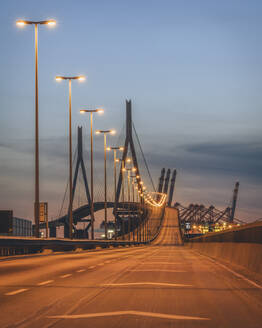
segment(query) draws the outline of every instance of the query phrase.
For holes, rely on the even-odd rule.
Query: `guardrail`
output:
[[[158,235],[160,231],[162,224],[164,216],[164,207],[159,214],[155,218],[153,214],[149,220],[152,220],[152,230],[147,241],[134,241],[118,239],[118,240],[111,239],[109,240],[98,240],[70,239],[44,238],[26,237],[4,236],[0,236],[0,256],[6,256],[26,254],[31,254],[40,253],[46,250],[50,250],[54,252],[58,252],[73,251],[79,249],[86,250],[90,249],[94,249],[98,247],[104,248],[115,247],[136,246],[150,244]],[[155,225],[155,219],[158,222]]]

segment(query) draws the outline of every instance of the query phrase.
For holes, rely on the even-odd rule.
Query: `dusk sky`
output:
[[[19,29],[14,22],[18,19],[38,20],[57,19],[57,26],[53,28],[43,26],[39,27],[39,104],[40,136],[40,200],[49,202],[49,217],[55,217],[59,212],[68,176],[67,156],[68,114],[68,86],[66,82],[56,83],[55,75],[85,75],[87,79],[85,83],[72,82],[72,100],[74,143],[75,147],[77,125],[84,128],[84,145],[89,159],[88,116],[79,115],[80,108],[104,107],[105,115],[95,118],[95,129],[115,128],[119,133],[108,141],[110,145],[116,143],[120,138],[125,118],[125,99],[131,99],[133,107],[133,120],[156,185],[162,167],[178,170],[174,200],[186,205],[193,203],[213,204],[220,210],[230,205],[235,182],[240,181],[239,200],[235,216],[248,222],[262,217],[262,134],[261,130],[262,114],[262,2],[253,0],[183,0],[131,0],[98,0],[94,1],[84,0],[11,0],[0,2],[1,27],[0,32],[1,55],[0,66],[1,75],[0,86],[0,209],[14,209],[14,216],[33,219],[34,183],[34,33],[32,25]],[[103,177],[102,158],[102,137],[95,137],[97,189]],[[112,172],[112,158],[109,157],[108,172]]]

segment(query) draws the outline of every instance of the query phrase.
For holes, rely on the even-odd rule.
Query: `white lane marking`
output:
[[[66,278],[72,276],[72,274],[67,274],[60,276],[60,278]]]
[[[10,296],[18,294],[28,290],[29,289],[19,289],[14,291],[6,293],[5,294],[5,295]]]
[[[196,317],[193,316],[177,315],[168,314],[160,313],[144,312],[140,311],[117,311],[115,312],[94,313],[93,313],[74,315],[64,315],[50,316],[47,318],[62,319],[81,319],[86,318],[103,317],[112,316],[131,315],[149,317],[165,319],[178,320],[210,320],[210,318]]]
[[[175,265],[179,265],[183,263],[179,262],[157,262],[151,261],[153,262],[141,262],[141,264],[156,265],[156,264]]]
[[[233,274],[234,275],[240,278],[245,281],[246,281],[257,288],[262,289],[262,286],[247,278],[241,274],[238,273],[231,269],[230,269],[226,266],[210,258],[209,257],[202,254],[199,254],[202,256],[208,259],[212,262],[222,267]]]
[[[51,283],[55,281],[53,280],[47,280],[49,281],[45,281],[37,284],[39,286],[45,285]]]
[[[98,266],[103,266],[105,264],[103,263],[99,263]]]
[[[85,269],[81,269],[79,270],[75,271],[78,273],[80,273],[86,271]]]
[[[113,283],[103,284],[100,286],[113,286],[111,287],[118,286],[128,286],[145,285],[164,286],[171,287],[192,287],[192,285],[184,284],[180,284],[166,283],[148,282],[136,282],[134,283]]]
[[[91,269],[95,268],[95,266],[89,266],[89,269]]]
[[[166,272],[181,273],[186,273],[187,271],[178,270],[160,269],[162,270],[154,269],[134,269],[132,270],[127,270],[130,272]]]

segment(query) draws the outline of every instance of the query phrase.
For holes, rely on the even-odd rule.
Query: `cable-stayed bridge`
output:
[[[163,168],[155,188],[131,117],[131,102],[127,101],[126,108],[127,118],[125,132],[117,143],[125,148],[118,158],[117,179],[109,178],[106,208],[111,210],[113,220],[107,222],[115,231],[113,238],[96,240],[79,237],[78,223],[84,223],[87,237],[91,224],[91,199],[89,187],[90,178],[84,157],[82,134],[82,128],[78,128],[78,144],[74,164],[73,194],[74,198],[73,215],[73,239],[56,237],[56,229],[60,226],[64,227],[65,237],[69,237],[68,187],[57,218],[49,222],[50,238],[34,238],[0,237],[0,275],[1,327],[104,327],[165,327],[206,328],[221,327],[260,328],[262,320],[261,308],[262,304],[262,244],[261,240],[262,222],[246,225],[235,217],[235,212],[239,183],[235,187],[230,205],[221,210],[212,205],[195,204],[183,205],[173,200],[177,171]],[[104,186],[102,178],[98,175],[94,200],[95,213],[105,209]]]
[[[234,193],[234,198],[231,207],[227,207],[225,211],[221,211],[212,206],[207,208],[203,205],[191,204],[187,207],[177,203],[173,204],[173,197],[177,171],[163,168],[160,175],[158,184],[156,188],[149,169],[132,117],[131,100],[126,103],[126,121],[115,146],[122,146],[122,152],[118,151],[118,157],[114,157],[115,176],[112,169],[106,168],[112,172],[108,176],[106,203],[105,199],[105,189],[101,166],[95,173],[95,188],[93,204],[94,212],[102,211],[105,207],[111,211],[114,219],[109,222],[109,226],[114,229],[114,238],[141,241],[152,238],[157,232],[160,226],[165,207],[174,207],[179,210],[182,229],[190,223],[190,227],[195,224],[216,223],[220,221],[239,222],[234,216],[237,198],[238,184]],[[77,136],[77,147],[74,158],[74,173],[72,193],[73,197],[73,223],[74,237],[76,238],[80,235],[78,229],[79,223],[84,223],[85,227],[82,236],[91,238],[89,231],[92,223],[91,212],[91,205],[89,163],[85,155],[90,155],[84,151],[82,127],[78,127]],[[69,236],[68,184],[67,183],[60,210],[56,218],[49,222],[50,237],[56,237],[57,227],[63,226],[65,238]],[[40,227],[45,229],[45,224],[41,223]],[[103,226],[108,225],[108,222],[103,222]],[[154,213],[154,219],[150,217]]]

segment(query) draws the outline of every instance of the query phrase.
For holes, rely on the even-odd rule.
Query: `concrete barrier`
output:
[[[204,254],[227,263],[235,264],[240,266],[262,276],[262,222],[250,224],[217,233],[213,233],[191,239],[185,245],[190,248]]]

